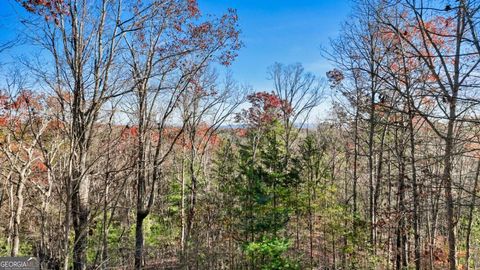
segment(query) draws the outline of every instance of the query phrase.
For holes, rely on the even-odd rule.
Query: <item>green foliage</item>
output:
[[[156,249],[160,248],[167,243],[171,243],[179,233],[178,227],[172,226],[171,223],[171,217],[167,216],[162,216],[154,214],[151,214],[144,219],[144,242],[147,250],[151,248]],[[109,223],[107,237],[108,252],[111,257],[119,259],[123,256],[130,255],[128,254],[122,254],[122,250],[133,250],[135,241],[135,223],[131,223],[130,226],[126,226],[119,221],[114,219]],[[100,253],[103,240],[103,219],[98,216],[92,223],[89,233],[90,235],[88,241],[89,246],[87,254],[88,263],[96,262],[99,258]],[[111,214],[107,215],[107,219],[110,220]],[[72,245],[73,243],[73,233],[72,235]]]
[[[150,215],[146,219],[144,223],[145,241],[145,245],[153,247],[158,247],[165,243],[173,241],[174,237],[180,232],[173,226],[171,226],[171,222],[169,218],[156,215]]]
[[[25,239],[21,239],[20,243],[19,252],[18,256],[30,256],[34,255],[33,252],[33,245],[30,241],[25,241]],[[11,248],[8,244],[7,239],[3,237],[0,237],[0,256],[10,256],[11,252]]]
[[[474,264],[474,253],[475,247],[480,246],[480,213],[478,209],[474,209],[472,217],[471,229],[470,236],[470,253],[469,264],[472,268]],[[464,256],[466,253],[466,242],[469,219],[469,216],[462,216],[459,220],[459,224],[462,232],[459,236],[458,252],[463,255],[458,257],[459,262],[465,265],[467,264],[466,260],[466,256]]]
[[[4,237],[0,237],[0,256],[8,256],[9,252],[9,248],[8,246],[7,239]]]
[[[291,260],[284,255],[290,246],[290,242],[288,240],[276,238],[268,238],[264,237],[259,241],[251,242],[246,245],[244,249],[247,256],[254,266],[254,269],[269,270],[289,270],[300,269],[298,262]]]
[[[298,173],[295,169],[291,169],[286,166],[290,160],[286,153],[285,143],[281,138],[283,127],[279,122],[275,121],[268,126],[260,130],[250,130],[247,136],[247,141],[240,145],[240,179],[243,184],[239,194],[239,199],[242,203],[243,220],[243,229],[246,236],[252,240],[260,239],[266,235],[274,235],[285,227],[289,220],[290,214],[292,212],[291,199],[293,195],[293,189],[298,181]]]
[[[106,240],[107,240],[108,249],[110,254],[115,253],[120,249],[133,249],[133,239],[129,233],[135,229],[131,225],[129,229],[119,223],[121,222],[113,221],[108,228],[107,236]],[[88,239],[88,243],[89,247],[87,254],[87,258],[90,263],[94,262],[100,254],[101,250],[100,248],[103,244],[103,219],[99,217],[94,220],[94,221],[90,229],[89,234],[91,234]],[[72,233],[71,237],[72,245],[74,236]],[[110,214],[108,214],[106,219],[110,219]]]

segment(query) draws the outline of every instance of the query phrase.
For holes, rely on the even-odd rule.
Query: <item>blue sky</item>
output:
[[[271,84],[267,79],[266,68],[275,62],[288,64],[298,62],[302,63],[306,69],[320,76],[324,76],[325,72],[331,67],[320,55],[320,46],[328,47],[329,38],[333,38],[337,36],[342,22],[346,19],[351,9],[351,0],[199,0],[199,4],[203,13],[221,14],[229,7],[237,9],[242,34],[241,38],[245,45],[241,50],[237,59],[231,67],[235,79],[241,83],[251,85],[254,90],[271,90]],[[14,0],[0,0],[0,41],[14,36],[16,31],[19,27],[18,14],[23,11]],[[23,53],[19,50],[13,50],[9,53]],[[3,56],[0,62],[5,60],[7,56]]]
[[[254,90],[271,90],[271,84],[267,79],[266,69],[275,62],[279,62],[287,64],[298,62],[302,63],[306,69],[322,77],[331,66],[320,56],[320,47],[328,47],[329,39],[337,36],[342,23],[347,17],[351,9],[351,0],[199,0],[200,7],[204,12],[218,14],[230,7],[237,9],[242,36],[245,47],[239,52],[239,56],[232,66],[234,77],[239,81],[253,86]]]

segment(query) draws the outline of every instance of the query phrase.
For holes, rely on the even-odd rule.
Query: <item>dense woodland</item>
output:
[[[216,16],[202,13],[195,0],[19,0],[11,2],[26,13],[20,19],[25,29],[15,39],[1,44],[0,147],[0,256],[38,256],[43,269],[333,269],[467,269],[480,269],[480,116],[480,36],[480,2],[475,0],[356,0],[351,16],[342,26],[341,33],[318,51],[333,66],[327,74],[312,74],[300,64],[275,63],[265,72],[271,83],[270,89],[253,89],[226,70],[242,51],[241,20],[233,9]],[[12,49],[21,43],[29,45],[23,56],[7,62]]]

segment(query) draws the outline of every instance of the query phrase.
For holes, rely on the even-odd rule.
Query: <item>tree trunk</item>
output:
[[[454,203],[452,191],[452,186],[453,186],[451,173],[453,160],[452,161],[453,148],[454,124],[456,116],[456,110],[455,101],[452,99],[450,107],[450,118],[449,118],[447,135],[445,139],[444,169],[443,176],[443,180],[445,187],[445,196],[447,215],[448,244],[448,250],[449,270],[456,270],[456,244],[455,227],[456,223],[454,219]]]
[[[78,182],[73,182],[78,186],[77,190],[74,190],[72,202],[73,218],[73,224],[75,235],[74,239],[73,254],[73,270],[85,270],[87,262],[88,234],[89,214],[88,195],[89,185],[88,181],[89,179],[85,177]]]
[[[477,166],[476,171],[474,183],[472,194],[471,205],[470,203],[468,221],[465,244],[466,248],[466,254],[465,258],[466,270],[470,270],[469,258],[470,260],[471,233],[472,229],[473,217],[475,206],[477,193],[477,189],[480,171],[480,158],[477,162]]]
[[[419,199],[417,179],[416,170],[415,145],[414,129],[413,122],[413,114],[410,102],[414,102],[409,100],[408,107],[409,119],[408,123],[409,131],[410,147],[411,169],[413,192],[413,201],[414,205],[413,214],[413,219],[414,241],[414,246],[415,270],[421,270],[421,263],[420,242],[420,238],[419,227],[420,229],[419,220]]]
[[[136,220],[135,241],[135,269],[137,270],[141,270],[143,266],[143,251],[144,239],[143,226],[143,222],[147,215],[145,212],[141,211],[137,212]]]
[[[369,212],[370,234],[370,243],[374,250],[374,254],[376,253],[375,240],[375,213],[374,196],[375,192],[374,179],[374,150],[375,116],[375,91],[372,86],[370,100],[369,124],[368,145],[368,166],[369,188]],[[373,85],[373,77],[372,79],[372,83]]]
[[[24,200],[23,194],[23,190],[25,186],[25,181],[24,176],[20,176],[20,177],[16,194],[17,202],[17,206],[15,210],[13,222],[13,234],[12,245],[11,256],[14,257],[18,256],[19,249],[20,243],[20,235],[21,215],[23,210]]]
[[[69,240],[70,235],[71,212],[72,203],[71,200],[72,197],[71,194],[71,183],[68,179],[66,188],[67,194],[65,202],[65,207],[64,230],[63,249],[63,270],[68,270],[69,268],[69,259],[70,239]]]

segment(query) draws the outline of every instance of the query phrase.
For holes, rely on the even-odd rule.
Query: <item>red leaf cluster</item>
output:
[[[17,125],[25,121],[31,117],[31,114],[42,110],[43,106],[41,103],[41,96],[36,95],[32,92],[27,90],[22,90],[19,94],[15,96],[11,96],[0,94],[0,126],[5,126],[9,124],[13,124]]]
[[[282,99],[273,93],[263,92],[258,92],[247,96],[247,98],[251,105],[251,107],[247,109],[242,111],[236,118],[238,122],[243,121],[247,123],[255,126],[259,126],[269,124],[279,119],[283,116],[287,116],[287,117],[293,113],[293,109],[288,101]]]
[[[69,14],[68,10],[68,6],[64,0],[16,0],[28,11],[40,15],[44,16],[46,20],[53,20],[57,24],[59,24],[58,16],[63,14],[68,15]]]
[[[327,72],[326,74],[332,88],[338,85],[343,81],[345,77],[344,78],[343,72],[335,68],[334,69]]]
[[[198,4],[196,0],[187,0],[187,8],[191,17],[194,17],[200,15],[200,11],[198,7]]]

